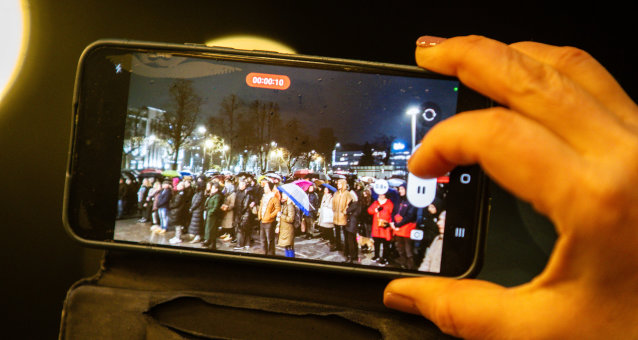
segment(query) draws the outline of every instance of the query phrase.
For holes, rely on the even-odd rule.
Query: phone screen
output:
[[[117,192],[117,200],[110,203],[110,212],[116,211],[112,227],[105,236],[113,242],[250,257],[414,273],[441,273],[444,266],[460,267],[458,258],[473,255],[476,241],[458,242],[476,238],[472,225],[477,223],[475,206],[477,197],[478,177],[477,169],[460,169],[438,178],[423,180],[408,173],[407,161],[425,134],[437,123],[458,112],[460,82],[454,79],[416,74],[399,70],[387,71],[357,65],[346,67],[316,60],[303,62],[218,55],[201,56],[159,51],[118,51],[113,53],[103,52],[101,69],[112,68],[108,77],[117,83],[122,121],[118,126],[119,173],[110,179],[113,192]]]

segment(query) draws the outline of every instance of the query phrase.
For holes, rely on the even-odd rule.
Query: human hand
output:
[[[545,270],[530,282],[517,287],[507,288],[484,281],[427,277],[394,280],[386,288],[383,301],[387,306],[409,313],[421,314],[433,321],[443,332],[466,338],[638,338],[638,150],[638,108],[609,73],[588,54],[575,48],[550,46],[531,42],[516,43],[509,46],[483,37],[472,36],[448,39],[431,48],[416,47],[417,65],[436,72],[459,77],[462,82],[504,106],[455,115],[435,126],[427,135],[409,163],[409,170],[419,177],[433,177],[444,174],[456,165],[480,164],[487,174],[504,188],[530,203],[553,221],[559,236]]]

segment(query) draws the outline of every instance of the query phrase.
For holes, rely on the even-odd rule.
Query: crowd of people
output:
[[[194,244],[213,250],[217,249],[218,241],[230,243],[236,251],[247,251],[256,239],[260,240],[262,254],[274,256],[276,247],[283,248],[286,257],[295,257],[295,238],[311,239],[319,237],[329,245],[328,252],[338,252],[343,255],[344,263],[361,263],[363,254],[372,254],[372,260],[379,266],[397,266],[406,269],[439,272],[445,218],[445,208],[441,199],[437,199],[425,209],[418,209],[410,204],[406,197],[405,180],[383,192],[376,192],[371,183],[359,180],[354,176],[327,181],[315,180],[303,188],[309,202],[307,211],[303,211],[296,200],[277,188],[283,183],[294,182],[294,178],[286,180],[277,175],[258,177],[248,175],[162,179],[150,177],[144,178],[139,186],[120,180],[120,199],[118,203],[118,217],[122,218],[133,207],[138,223],[149,225],[153,234],[164,234],[168,231],[174,231],[174,236],[167,241],[174,245],[185,243]],[[411,234],[416,228],[422,231],[423,238],[414,239]]]

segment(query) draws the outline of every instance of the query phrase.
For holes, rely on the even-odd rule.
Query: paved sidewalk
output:
[[[186,236],[182,236],[184,241],[178,244],[172,244],[168,241],[175,236],[175,231],[168,231],[163,234],[154,233],[150,231],[151,223],[138,223],[136,218],[124,219],[117,221],[115,229],[115,240],[119,240],[133,242],[166,245],[189,248],[206,249],[199,243],[189,243]],[[295,254],[296,258],[305,259],[311,259],[335,262],[342,262],[346,259],[339,251],[330,251],[329,242],[318,237],[310,239],[298,235],[295,239]],[[259,233],[257,229],[252,234],[253,243],[248,249],[238,250],[234,250],[235,245],[228,241],[217,240],[217,250],[242,253],[262,254],[261,243],[259,239]],[[379,266],[379,264],[371,260],[373,254],[359,254],[359,264],[373,266]],[[284,249],[276,246],[276,255],[284,258]]]

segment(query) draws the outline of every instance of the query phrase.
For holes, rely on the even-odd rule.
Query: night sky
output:
[[[326,70],[296,70],[289,67],[251,64],[225,61],[209,61],[201,59],[174,57],[167,59],[150,59],[144,56],[135,56],[130,86],[129,108],[148,106],[166,109],[170,101],[168,89],[175,76],[191,79],[197,94],[203,98],[200,114],[202,124],[212,114],[219,114],[221,100],[234,93],[246,104],[256,100],[267,102],[273,101],[279,105],[281,118],[284,122],[295,116],[303,122],[309,134],[315,137],[321,127],[332,127],[339,143],[363,143],[383,134],[396,137],[407,144],[412,140],[410,118],[406,113],[407,109],[433,100],[440,108],[442,117],[450,116],[456,109],[456,93],[453,88],[458,85],[454,81],[349,73]],[[248,87],[244,78],[251,72],[286,75],[291,79],[291,85],[286,91]]]

